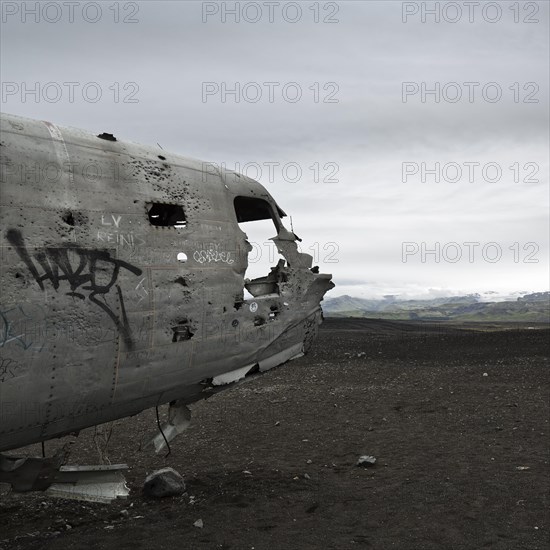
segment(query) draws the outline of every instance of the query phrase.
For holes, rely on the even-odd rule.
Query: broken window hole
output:
[[[178,325],[170,328],[173,332],[172,342],[174,343],[184,341],[191,339],[194,335],[190,328],[186,323],[188,323],[188,319],[184,319],[178,322]]]
[[[270,311],[269,316],[270,320],[272,320],[276,318],[280,313],[280,310],[278,306],[274,305],[273,305],[271,306],[270,307]]]
[[[96,137],[109,141],[117,141],[116,137],[112,134],[108,133],[102,133],[100,134]]]
[[[177,255],[177,261],[182,262],[186,262],[188,258],[186,254],[183,252],[179,252]],[[187,286],[184,280],[183,286]],[[179,282],[179,280],[176,280],[176,282]]]
[[[182,206],[178,205],[157,203],[152,203],[148,209],[148,215],[151,225],[159,227],[167,227],[182,228],[186,226],[186,217]]]
[[[75,220],[73,216],[72,212],[68,211],[69,212],[64,213],[62,217],[62,219],[67,225],[74,226],[75,224]]]

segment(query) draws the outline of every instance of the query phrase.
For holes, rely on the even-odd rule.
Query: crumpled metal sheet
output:
[[[129,469],[125,463],[116,465],[80,466],[61,466],[56,477],[56,481],[45,491],[49,496],[109,504],[117,498],[128,498],[129,491],[122,471]]]

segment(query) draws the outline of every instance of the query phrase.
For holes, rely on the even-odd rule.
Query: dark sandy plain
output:
[[[140,449],[140,442],[155,430],[156,422],[153,410],[114,423],[107,454],[112,463],[126,462],[131,467],[126,477],[131,491],[129,498],[108,505],[49,498],[41,494],[0,494],[0,549],[270,549],[482,549],[539,550],[550,548],[550,516],[548,327],[519,325],[466,326],[359,319],[326,319],[310,354],[192,406],[194,420],[187,432],[174,441],[168,458]],[[170,465],[186,478],[187,494],[159,500],[145,499],[140,490],[147,472]],[[98,464],[98,454],[93,429],[82,432],[73,446],[70,463]],[[376,456],[377,463],[368,469],[355,465],[360,455]],[[48,455],[64,440],[47,442]],[[41,454],[39,445],[20,451]],[[200,518],[203,528],[193,525]]]

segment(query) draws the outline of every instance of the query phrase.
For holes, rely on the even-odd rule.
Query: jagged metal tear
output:
[[[260,372],[264,372],[284,363],[291,360],[296,359],[304,355],[303,348],[303,344],[304,343],[300,342],[267,358],[259,361]]]
[[[246,377],[249,371],[255,367],[255,363],[217,376],[212,379],[212,384],[215,386],[226,385],[240,380]]]
[[[189,427],[191,419],[191,411],[184,402],[177,401],[170,404],[168,412],[168,420],[160,426],[160,431],[153,436],[144,447],[154,446],[155,450],[157,454],[167,449],[167,442],[169,443]],[[211,382],[212,386],[222,386],[242,381],[247,375],[251,371],[258,365],[260,372],[264,372],[285,362],[303,356],[303,343],[300,342],[286,349],[267,358],[261,360],[256,363],[248,365],[213,378]]]
[[[127,464],[88,466],[67,466],[62,464],[68,455],[67,445],[53,457],[47,458],[24,457],[20,458],[0,455],[0,482],[8,483],[15,492],[42,491],[51,496],[105,503],[109,503],[119,497],[126,498],[129,493],[122,471],[128,469]]]

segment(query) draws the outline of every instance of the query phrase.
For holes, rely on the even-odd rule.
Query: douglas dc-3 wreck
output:
[[[303,354],[313,341],[322,317],[320,302],[332,285],[331,276],[312,266],[312,256],[298,251],[297,237],[283,226],[284,213],[260,183],[237,173],[215,169],[213,165],[167,153],[160,149],[124,142],[107,133],[96,135],[46,122],[2,114],[0,146],[1,161],[0,452],[59,437],[169,403],[168,419],[151,441],[158,453],[188,425],[190,414],[187,405]],[[86,481],[112,488],[117,466],[66,466],[66,454],[50,457],[22,458],[0,453],[0,481],[19,491],[44,490],[86,498]],[[275,245],[282,257],[266,276],[251,280],[245,278],[251,244],[239,223],[272,219]],[[110,500],[117,491],[108,490],[96,500]]]

